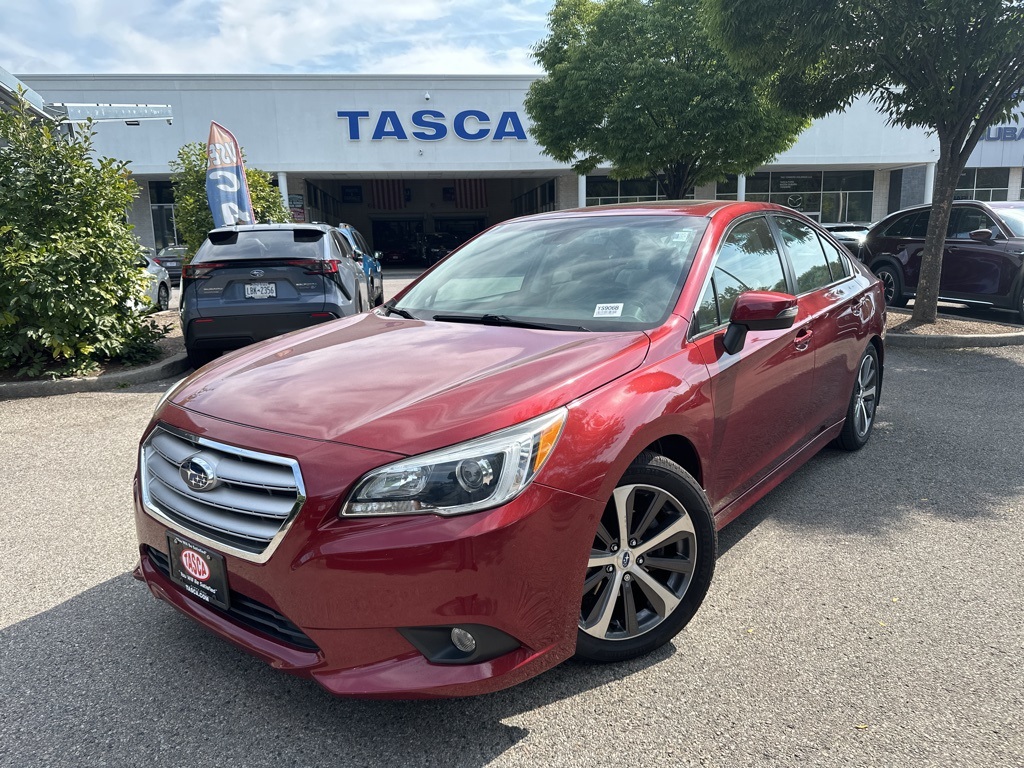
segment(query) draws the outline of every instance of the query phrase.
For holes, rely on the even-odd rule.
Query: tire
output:
[[[717,535],[710,506],[700,485],[678,465],[663,456],[645,451],[630,465],[610,498],[596,532],[584,580],[577,638],[576,658],[592,662],[617,662],[647,654],[672,640],[693,617],[706,595],[713,576],[717,552]]]
[[[159,286],[158,292],[157,303],[159,311],[167,311],[169,307],[170,292],[168,288],[164,283]]]
[[[1018,299],[1018,304],[1017,302],[1019,317],[1021,322],[1024,322],[1024,286],[1022,286],[1021,292]]]
[[[873,344],[869,343],[858,365],[852,394],[841,433],[835,440],[836,445],[846,451],[857,451],[868,442],[874,423],[880,382],[877,352]]]
[[[197,370],[214,359],[219,356],[219,352],[205,349],[186,348],[187,357],[190,365]]]
[[[893,307],[904,307],[909,302],[904,293],[902,278],[898,270],[890,264],[882,264],[872,269],[874,273],[882,281],[884,289],[885,305]]]

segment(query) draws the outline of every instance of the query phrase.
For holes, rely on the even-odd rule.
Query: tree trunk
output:
[[[937,161],[931,211],[921,261],[912,320],[916,323],[933,323],[936,319],[945,240],[956,187],[962,168],[955,140],[939,135],[940,153]]]

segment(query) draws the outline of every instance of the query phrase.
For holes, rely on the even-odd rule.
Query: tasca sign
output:
[[[494,117],[484,110],[470,109],[459,111],[450,117],[440,110],[432,109],[423,109],[404,116],[393,110],[384,110],[374,114],[366,110],[345,110],[337,112],[337,117],[346,123],[348,140],[359,141],[365,138],[374,141],[396,140],[439,141],[451,136],[464,141],[527,141],[527,134],[519,114],[514,111],[504,111]]]

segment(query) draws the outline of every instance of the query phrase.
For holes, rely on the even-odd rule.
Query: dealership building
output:
[[[524,214],[598,204],[660,199],[660,189],[652,180],[614,181],[600,170],[583,177],[544,154],[531,136],[523,101],[533,78],[529,76],[135,75],[20,75],[20,79],[50,104],[167,104],[174,121],[119,121],[96,124],[96,152],[127,161],[141,190],[130,217],[143,244],[158,248],[176,242],[170,164],[184,143],[207,140],[211,120],[230,129],[244,149],[247,165],[270,172],[297,221],[350,222],[370,238],[375,249],[414,239],[417,233],[449,232],[463,239],[501,220]],[[791,148],[754,173],[726,179],[694,190],[697,198],[765,200],[793,207],[822,222],[874,221],[899,208],[929,200],[939,143],[923,130],[894,127],[865,99],[814,123]],[[1021,199],[1024,158],[1024,129],[1012,124],[990,127],[973,154],[959,185],[958,197],[991,200]],[[723,140],[733,128],[722,125]]]

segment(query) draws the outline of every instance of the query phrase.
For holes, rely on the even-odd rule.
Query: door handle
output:
[[[811,339],[813,335],[813,331],[808,328],[802,328],[797,334],[794,341],[795,348],[800,351],[804,351],[809,347]]]

